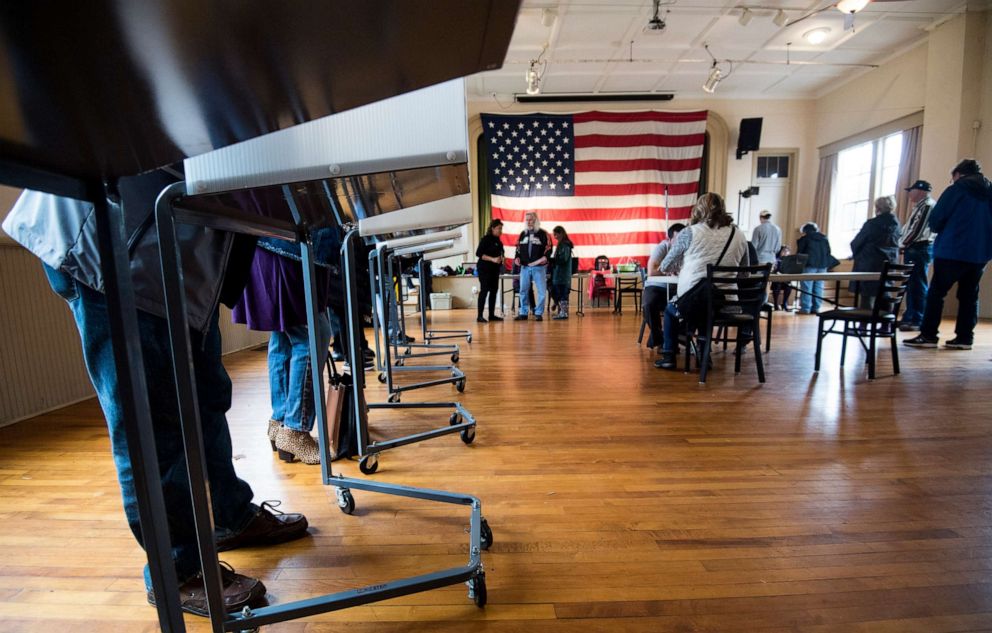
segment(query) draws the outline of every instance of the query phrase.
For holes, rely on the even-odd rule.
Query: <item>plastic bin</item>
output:
[[[452,306],[452,299],[450,293],[431,293],[430,296],[431,310],[450,310]]]

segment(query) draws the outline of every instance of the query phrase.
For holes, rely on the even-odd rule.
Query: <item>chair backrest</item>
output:
[[[893,314],[896,319],[904,297],[908,288],[908,283],[914,266],[897,264],[884,261],[881,272],[872,313],[874,319],[887,314]]]
[[[596,257],[594,267],[595,270],[600,271],[608,271],[611,267],[610,260],[606,255],[601,255]]]
[[[736,312],[737,307],[742,313],[757,317],[767,298],[767,286],[772,264],[767,263],[762,265],[737,267],[707,265],[707,280],[709,288],[708,306],[711,313],[716,305],[723,310]]]
[[[572,257],[571,262],[571,274],[577,274],[579,270],[579,259],[576,257]]]

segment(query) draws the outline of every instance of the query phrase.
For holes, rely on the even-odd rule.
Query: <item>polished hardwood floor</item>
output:
[[[699,386],[696,376],[654,369],[652,352],[635,344],[640,318],[631,308],[620,317],[598,309],[565,322],[476,324],[470,311],[435,312],[435,325],[472,328],[474,342],[461,345],[461,365],[469,379],[462,401],[479,419],[478,437],[471,447],[450,436],[384,453],[376,480],[474,493],[481,498],[496,541],[485,557],[490,604],[482,611],[471,604],[462,585],[267,628],[295,632],[597,632],[930,633],[992,630],[992,324],[982,323],[974,351],[900,349],[903,373],[893,377],[887,352],[880,356],[878,380],[868,382],[860,349],[850,350],[846,369],[839,368],[839,341],[828,341],[821,373],[813,373],[815,318],[776,313],[767,384],[758,385],[751,356],[736,377],[729,354],[718,353],[708,384]],[[92,400],[0,430],[0,632],[130,632],[156,630],[155,612],[146,605],[141,576],[143,556],[123,521],[105,427]],[[285,546],[225,553],[222,557],[242,572],[263,577],[274,603],[465,563],[467,515],[462,509],[359,492],[355,516],[345,516],[335,507],[333,491],[319,484],[319,468],[277,461],[263,436],[269,409],[264,353],[250,350],[226,358],[234,383],[235,404],[230,413],[237,469],[255,488],[257,500],[282,499],[284,509],[307,513],[312,536]],[[439,416],[376,416],[371,420],[381,437],[447,423]],[[456,390],[447,385],[407,394],[403,401],[453,398]],[[189,617],[190,631],[208,631],[204,619]],[[382,400],[382,387],[373,379],[369,399]],[[354,461],[334,468],[361,477]]]

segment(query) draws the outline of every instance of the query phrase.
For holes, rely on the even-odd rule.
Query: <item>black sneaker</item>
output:
[[[925,336],[921,334],[913,338],[904,340],[903,342],[906,346],[921,348],[937,348],[938,344],[938,339]]]
[[[477,322],[480,323],[486,323],[488,322],[484,317],[480,316],[477,317]]]
[[[655,367],[661,369],[666,369],[671,370],[676,369],[677,365],[675,352],[669,352],[661,351],[661,359],[657,360],[654,364]]]
[[[519,315],[514,318],[515,321],[525,321],[528,319],[528,315]]]
[[[535,321],[543,321],[543,316],[541,315],[535,315]]]
[[[500,322],[504,320],[502,317],[494,316],[490,316],[488,321],[499,322]]]
[[[961,340],[959,336],[946,342],[944,347],[947,349],[962,350],[972,350],[972,343]]]

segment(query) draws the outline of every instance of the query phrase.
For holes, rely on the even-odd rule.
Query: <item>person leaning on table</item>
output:
[[[233,307],[243,290],[254,249],[254,239],[202,228],[184,227],[178,231],[185,278],[199,282],[185,287],[204,453],[218,551],[271,545],[305,537],[308,526],[305,516],[270,510],[279,502],[252,503],[253,492],[249,484],[238,477],[233,466],[232,445],[226,413],[231,407],[232,383],[221,361],[221,336],[218,324],[218,302]],[[168,327],[164,312],[164,289],[160,269],[157,231],[141,222],[152,213],[158,193],[177,179],[160,170],[120,179],[120,199],[129,240],[130,268],[147,393],[137,395],[148,400],[160,471],[172,557],[178,578],[181,609],[195,615],[208,616],[182,438]],[[25,190],[2,225],[5,232],[41,259],[52,290],[66,301],[79,330],[84,360],[107,424],[127,522],[139,544],[143,544],[132,465],[126,442],[124,412],[118,397],[120,382],[113,352],[106,299],[91,203]],[[224,605],[229,612],[262,603],[266,590],[260,580],[236,573],[227,564],[221,566]],[[155,604],[148,567],[144,568],[148,602]]]
[[[683,223],[674,223],[667,229],[667,237],[652,248],[648,262],[647,271],[648,279],[645,283],[642,295],[642,307],[645,318],[649,326],[649,334],[648,347],[661,349],[663,328],[662,323],[662,314],[670,298],[676,294],[675,284],[670,284],[659,281],[651,281],[650,278],[663,275],[661,265],[671,248],[674,241],[682,230],[686,229]],[[681,265],[681,261],[676,261],[669,273],[677,276]]]
[[[801,227],[802,235],[797,242],[797,254],[804,254],[808,256],[803,272],[807,274],[812,273],[825,273],[835,260],[832,255],[829,242],[826,236],[819,231],[818,225],[814,222],[808,222]],[[823,280],[818,281],[802,281],[800,285],[800,309],[798,314],[809,314],[818,312],[822,302],[823,286]]]

